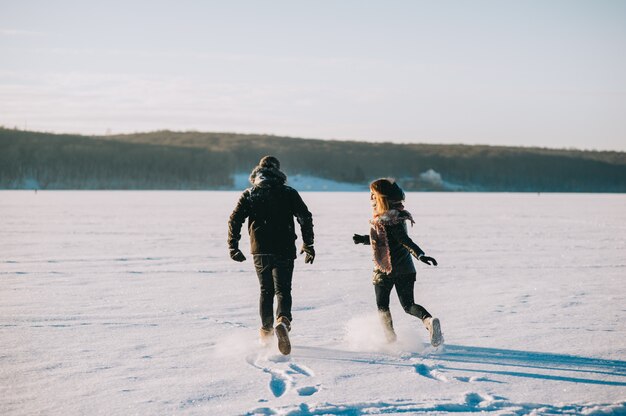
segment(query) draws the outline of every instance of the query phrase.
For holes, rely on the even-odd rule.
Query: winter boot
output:
[[[259,331],[260,335],[260,342],[263,346],[267,346],[269,345],[274,334],[274,329],[272,328],[267,329],[262,327]]]
[[[438,347],[439,345],[443,344],[444,340],[439,320],[438,318],[429,317],[422,320],[425,326],[429,332],[431,345],[434,347]]]
[[[384,331],[386,339],[388,343],[392,343],[396,341],[397,337],[394,330],[393,325],[392,317],[390,311],[379,311],[379,315]]]
[[[288,334],[290,330],[290,323],[289,319],[284,316],[280,316],[277,320],[278,323],[275,328],[275,332],[278,340],[278,347],[280,352],[284,355],[289,355],[291,350],[291,346]]]

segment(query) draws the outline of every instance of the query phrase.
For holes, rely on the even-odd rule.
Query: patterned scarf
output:
[[[377,269],[386,274],[391,273],[392,269],[391,259],[388,239],[385,226],[394,225],[401,223],[407,220],[411,221],[412,226],[415,222],[410,213],[404,210],[403,204],[398,204],[382,214],[375,213],[370,223],[370,241],[373,251],[374,262]]]

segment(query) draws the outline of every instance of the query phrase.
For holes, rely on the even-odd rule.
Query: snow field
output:
[[[370,248],[352,244],[352,233],[365,233],[370,212],[368,193],[302,193],[314,216],[317,258],[312,266],[297,259],[293,285],[294,315],[291,356],[280,356],[275,345],[263,348],[258,342],[258,285],[250,257],[243,264],[230,261],[226,248],[226,222],[239,194],[228,192],[0,192],[0,413],[9,415],[54,414],[126,415],[131,414],[263,414],[316,415],[411,414],[626,414],[626,295],[623,282],[626,265],[626,196],[617,195],[455,194],[408,194],[406,205],[418,222],[409,235],[441,264],[438,268],[417,265],[416,301],[440,318],[447,345],[436,350],[429,346],[422,323],[404,313],[393,293],[391,309],[399,338],[397,344],[385,344],[377,319],[371,277]],[[247,238],[240,245],[247,252]]]

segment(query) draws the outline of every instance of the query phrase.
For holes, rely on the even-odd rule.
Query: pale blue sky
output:
[[[0,125],[48,131],[99,134],[167,129],[277,134],[311,138],[406,142],[514,145],[626,151],[626,1],[589,0],[489,1],[70,1],[0,0]]]

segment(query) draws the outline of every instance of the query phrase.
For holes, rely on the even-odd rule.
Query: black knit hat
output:
[[[403,191],[394,179],[388,178],[382,178],[374,181],[370,184],[370,188],[374,189],[375,191],[384,196],[391,201],[402,201],[405,199],[405,195]]]
[[[275,157],[270,155],[267,155],[262,158],[259,163],[258,166],[269,168],[281,169],[280,168],[280,164],[279,160]]]

